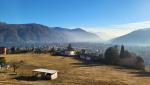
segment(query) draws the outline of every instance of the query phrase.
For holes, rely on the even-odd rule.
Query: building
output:
[[[68,51],[70,50],[66,50],[65,53],[66,56],[75,56],[76,55],[76,51],[72,50]]]
[[[51,70],[45,69],[39,68],[41,69],[34,69],[32,72],[33,76],[34,76],[38,78],[44,79],[48,79],[52,80],[57,78],[58,77],[58,73],[57,75],[58,71],[56,70]]]
[[[0,54],[7,54],[7,48],[3,47],[0,47]]]

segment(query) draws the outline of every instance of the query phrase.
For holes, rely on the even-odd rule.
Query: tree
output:
[[[42,50],[40,48],[36,48],[34,52],[38,54],[42,53]]]
[[[69,44],[67,48],[68,51],[75,50],[73,49],[71,44]]]
[[[120,58],[123,58],[124,56],[124,52],[125,52],[123,44],[121,47],[120,54]]]
[[[6,61],[5,57],[0,57],[0,65],[3,66],[6,64]]]
[[[137,58],[136,64],[136,68],[140,69],[144,69],[145,66],[143,58],[139,56],[137,56],[136,60]]]
[[[13,68],[13,72],[17,73],[16,72],[16,71],[19,67],[20,69],[20,66],[22,66],[24,62],[25,61],[13,61],[9,63],[12,68]]]
[[[86,54],[86,50],[85,49],[81,49],[81,54]]]
[[[109,47],[105,52],[105,59],[106,63],[111,64],[117,64],[117,63],[119,59],[119,57],[118,46],[112,46],[114,47]]]
[[[54,55],[56,51],[54,47],[53,46],[50,50],[50,54]]]
[[[11,52],[11,53],[15,53],[15,47],[14,46],[10,48]]]

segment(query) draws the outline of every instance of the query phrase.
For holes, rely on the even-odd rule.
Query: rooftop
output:
[[[45,69],[39,68],[41,69],[34,69],[33,72],[41,72],[53,74],[59,71],[55,70],[53,70]]]

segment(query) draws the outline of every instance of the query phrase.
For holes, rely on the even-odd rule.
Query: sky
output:
[[[103,39],[108,39],[126,34],[134,30],[143,28],[144,27],[150,27],[150,10],[149,12],[150,6],[150,0],[0,0],[0,21],[6,22],[9,23],[38,23],[52,27],[56,27],[77,28],[82,28],[88,31],[96,33],[101,36],[106,37]]]

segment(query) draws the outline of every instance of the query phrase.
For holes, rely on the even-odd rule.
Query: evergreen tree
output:
[[[124,52],[125,52],[123,44],[121,47],[120,54],[120,58],[123,58],[124,56]]]
[[[67,48],[68,51],[75,50],[73,49],[71,44],[69,44]]]

